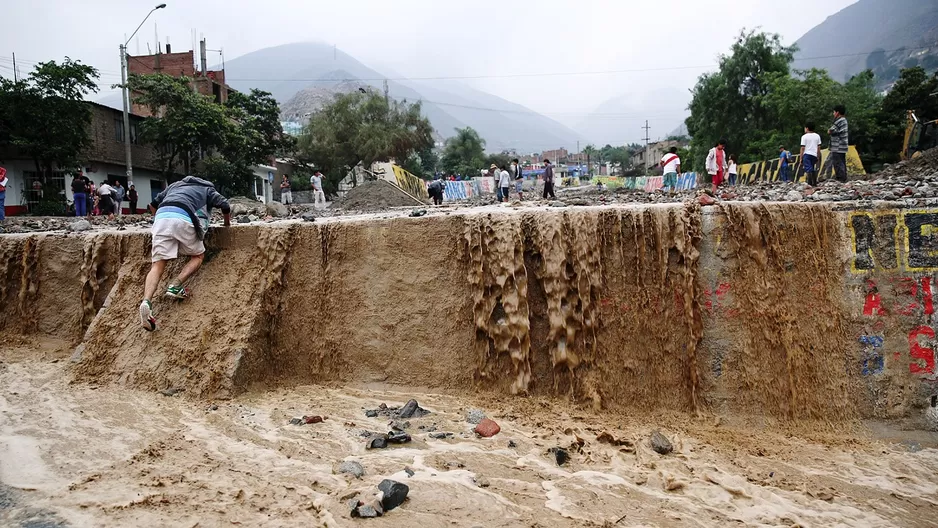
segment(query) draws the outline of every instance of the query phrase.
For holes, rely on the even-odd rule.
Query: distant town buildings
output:
[[[207,70],[206,43],[204,38],[200,43],[200,66],[196,68],[194,50],[184,52],[172,53],[170,44],[166,44],[166,53],[157,52],[156,54],[140,56],[128,56],[128,69],[130,74],[156,74],[161,73],[174,77],[189,77],[195,90],[204,95],[213,97],[216,103],[223,104],[227,101],[229,91],[234,91],[225,82],[225,70]],[[151,116],[150,109],[132,102],[132,112],[142,116]]]

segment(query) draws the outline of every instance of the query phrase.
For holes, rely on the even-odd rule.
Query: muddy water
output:
[[[0,526],[350,526],[365,521],[351,519],[344,504],[349,497],[371,494],[383,478],[397,479],[410,487],[409,500],[401,507],[369,523],[378,526],[723,526],[734,524],[766,526],[932,526],[938,512],[938,449],[910,452],[904,447],[833,434],[795,435],[720,426],[709,420],[659,415],[652,422],[583,410],[538,397],[514,400],[350,388],[298,387],[242,396],[230,401],[196,401],[104,386],[70,385],[54,344],[46,355],[24,346],[0,355]],[[410,421],[412,443],[383,450],[365,450],[361,431],[386,431],[387,419],[365,417],[363,410],[383,402],[397,406],[413,396],[432,414]],[[491,439],[476,438],[463,418],[470,408],[482,408],[503,430]],[[651,450],[647,440],[652,429],[660,427],[674,444],[676,453],[664,457]],[[346,460],[360,461],[366,471],[362,480],[335,472],[336,465]],[[291,426],[289,418],[307,413],[328,416],[322,424]],[[566,447],[571,460],[559,467],[549,448]],[[451,439],[431,439],[426,429],[453,432]]]

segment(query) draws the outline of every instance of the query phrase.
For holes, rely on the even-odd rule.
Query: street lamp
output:
[[[127,87],[128,78],[127,51],[127,45],[153,12],[166,7],[165,3],[157,5],[153,8],[138,26],[128,39],[120,46],[121,64],[121,73],[123,104],[123,120],[125,151],[126,174],[129,185],[133,178],[131,151],[131,134],[129,113],[130,112],[129,90]]]

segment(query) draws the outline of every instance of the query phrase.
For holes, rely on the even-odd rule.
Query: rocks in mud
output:
[[[785,196],[786,200],[791,201],[800,201],[803,199],[803,195],[798,191],[794,190],[788,192]]]
[[[248,218],[250,222],[255,222],[259,220],[259,217],[255,215],[249,215]]]
[[[410,399],[401,409],[398,414],[400,418],[409,418],[413,417],[416,412],[419,408],[418,402],[414,399]]]
[[[298,418],[292,418],[289,424],[294,425],[313,424],[322,422],[327,418],[322,416],[316,415],[305,415]]]
[[[350,499],[347,503],[352,517],[367,518],[372,518],[381,516],[390,511],[400,506],[407,498],[409,491],[409,487],[405,484],[389,479],[384,479],[378,486],[378,493],[371,499],[365,502],[358,498]]]
[[[340,464],[337,469],[337,473],[349,474],[357,478],[362,478],[364,474],[364,469],[362,465],[358,462],[354,461],[345,461]]]
[[[409,217],[421,217],[426,215],[428,210],[424,209],[415,209],[410,213]]]
[[[453,436],[453,433],[449,432],[434,432],[427,435],[431,438],[436,439],[445,439]]]
[[[81,232],[91,230],[92,226],[90,222],[86,220],[78,220],[78,221],[71,223],[67,226],[68,231],[75,232]]]
[[[399,408],[395,407],[389,407],[383,403],[379,405],[376,409],[365,410],[366,417],[386,416],[395,419],[400,419],[419,418],[430,414],[430,411],[420,407],[416,400],[410,399],[404,406]]]
[[[276,201],[272,201],[266,204],[266,210],[267,214],[273,217],[285,217],[289,215],[289,211],[285,204]]]
[[[402,431],[395,431],[387,434],[387,442],[393,444],[401,444],[411,442],[412,440],[411,436],[406,433]]]
[[[508,445],[509,448],[516,448],[517,446],[516,442],[513,440],[509,440]]]
[[[237,223],[242,224],[247,224],[251,222],[251,220],[246,216],[239,216],[237,220]]]
[[[567,207],[567,203],[560,201],[553,201],[548,205],[551,207],[559,207],[557,208]]]
[[[668,438],[658,431],[656,431],[651,434],[650,442],[652,449],[658,453],[663,455],[667,455],[673,451],[673,447]]]
[[[398,420],[393,420],[390,424],[392,431],[403,431],[410,427],[410,422],[406,421],[402,422]]]
[[[492,437],[500,432],[500,426],[492,420],[488,418],[485,418],[474,428],[474,432],[481,437]]]
[[[163,395],[169,397],[171,397],[178,393],[182,392],[185,390],[182,388],[177,388],[169,388],[158,391]]]
[[[401,505],[406,499],[409,492],[409,487],[405,484],[395,481],[389,479],[385,479],[378,485],[378,489],[382,492],[381,504],[385,511],[389,511]]]
[[[303,221],[310,222],[315,222],[316,220],[316,216],[310,213],[304,213],[301,217]]]
[[[367,445],[367,449],[382,449],[387,447],[388,443],[387,437],[382,436],[370,439]]]
[[[470,409],[467,413],[466,417],[466,421],[471,424],[479,424],[482,420],[486,418],[485,414],[482,410],[476,409]]]
[[[568,451],[566,449],[558,447],[548,449],[548,453],[553,455],[558,466],[564,465],[570,458]]]

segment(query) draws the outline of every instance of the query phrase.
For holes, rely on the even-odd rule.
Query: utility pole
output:
[[[14,83],[18,83],[17,69],[15,53],[14,51],[12,54],[13,65],[14,79]]]
[[[650,155],[648,149],[650,137],[649,136],[650,127],[647,119],[643,128],[645,132],[645,138],[644,136],[645,144],[645,156],[644,154],[645,162],[645,172],[647,176],[649,165]]]
[[[389,91],[388,82],[386,78],[383,82],[384,94],[386,105],[389,105]]]

